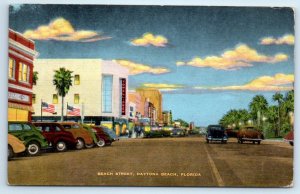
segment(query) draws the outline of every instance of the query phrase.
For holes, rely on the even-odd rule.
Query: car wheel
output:
[[[84,141],[81,139],[77,139],[76,149],[79,150],[83,149],[85,145]]]
[[[243,140],[241,138],[240,143],[243,144]]]
[[[207,138],[206,143],[210,144],[209,143],[209,140]]]
[[[56,150],[59,152],[62,152],[67,150],[67,146],[65,142],[64,141],[61,141],[57,142],[56,146]]]
[[[9,145],[8,146],[8,160],[11,160],[13,158],[14,154],[12,147]]]
[[[28,156],[35,156],[39,154],[40,152],[40,147],[39,143],[35,142],[32,142],[28,143],[28,144],[26,148],[26,152]]]
[[[262,142],[260,141],[256,142],[258,143],[258,145]]]
[[[225,139],[224,144],[227,144],[227,141]]]
[[[89,149],[93,147],[94,147],[94,143],[90,144],[86,144],[85,147]]]
[[[253,144],[255,144],[255,141],[252,141]]]
[[[100,147],[104,147],[105,145],[105,141],[101,138],[100,137],[97,143],[97,146]]]
[[[289,143],[292,147],[294,145],[292,141],[289,142]]]

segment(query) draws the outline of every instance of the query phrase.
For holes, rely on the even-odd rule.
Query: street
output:
[[[95,148],[76,151],[72,150],[62,153],[48,152],[36,157],[19,157],[8,162],[8,182],[12,185],[102,185],[111,186],[115,185],[122,186],[190,186],[261,187],[269,187],[288,186],[292,184],[293,176],[293,147],[285,142],[264,140],[261,145],[249,143],[242,144],[238,144],[235,138],[231,138],[227,144],[213,143],[207,144],[204,137],[184,137],[182,138],[133,139],[122,139],[109,146],[102,148]]]

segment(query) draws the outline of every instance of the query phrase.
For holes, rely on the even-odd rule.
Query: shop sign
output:
[[[29,95],[21,94],[12,92],[8,92],[8,99],[13,100],[22,101],[20,102],[25,102],[29,103],[30,102],[30,98]]]

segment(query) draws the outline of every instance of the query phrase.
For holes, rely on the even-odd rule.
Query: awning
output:
[[[8,102],[8,108],[12,108],[26,110],[32,112],[34,112],[34,110],[32,106],[19,104],[10,102]]]

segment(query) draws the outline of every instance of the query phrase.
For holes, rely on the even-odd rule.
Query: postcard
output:
[[[294,119],[294,9],[287,7],[229,7],[207,6],[154,6],[120,5],[14,4],[9,6],[8,54],[8,185],[21,185],[116,186],[247,187],[293,187]]]

